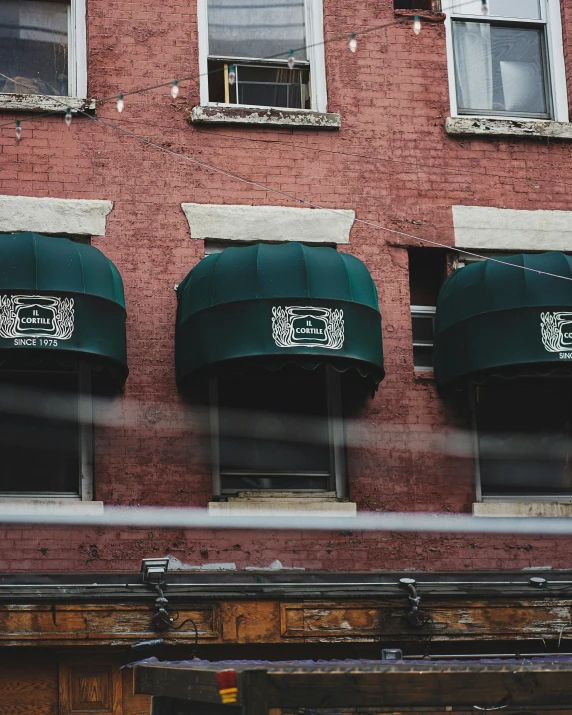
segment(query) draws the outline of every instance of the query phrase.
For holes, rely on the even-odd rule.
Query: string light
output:
[[[179,92],[178,80],[174,79],[172,84],[171,91],[171,95],[173,99],[177,99]]]
[[[123,93],[118,95],[117,104],[117,110],[120,114],[124,109],[124,105],[125,107],[124,101],[124,97]]]
[[[416,35],[419,35],[421,31],[422,26],[420,17],[417,15],[414,16],[413,26],[413,30]]]
[[[290,49],[287,63],[290,70],[293,70],[295,64],[294,51]]]
[[[348,45],[349,48],[352,53],[355,53],[357,49],[357,42],[356,37],[354,32],[350,33],[350,39]]]
[[[229,67],[228,77],[228,81],[230,85],[234,85],[234,84],[236,80],[236,68],[234,64],[231,64]]]
[[[481,11],[483,15],[488,15],[489,10],[487,0],[481,0]]]
[[[69,106],[66,110],[66,111],[64,119],[66,124],[68,128],[70,128],[72,121],[72,116],[71,109]]]
[[[20,141],[22,134],[21,120],[16,120],[15,134],[18,142]]]

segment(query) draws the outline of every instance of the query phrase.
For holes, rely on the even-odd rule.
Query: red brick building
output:
[[[138,575],[142,558],[171,557],[166,595],[184,618],[193,618],[204,657],[369,657],[386,644],[417,656],[430,646],[442,654],[564,651],[572,610],[568,599],[569,539],[558,537],[359,532],[350,526],[354,511],[409,511],[488,515],[570,516],[567,308],[572,204],[569,198],[572,1],[561,0],[490,0],[483,14],[481,1],[428,3],[310,0],[268,4],[208,1],[152,4],[98,0],[0,0],[0,278],[13,317],[63,321],[62,295],[75,294],[75,316],[87,325],[81,339],[21,322],[2,329],[3,473],[0,477],[2,513],[75,514],[79,526],[3,525],[1,531],[2,697],[16,713],[144,712],[115,666],[132,658],[127,646],[161,633],[181,658],[195,645],[192,626],[166,633],[152,626],[156,594]],[[187,317],[206,310],[203,277],[213,290],[210,306],[246,300],[259,306],[264,260],[273,278],[265,298],[325,298],[315,286],[325,280],[329,312],[293,315],[331,330],[340,270],[370,293],[352,301],[373,310],[368,271],[379,296],[385,375],[373,397],[368,392],[383,375],[372,312],[351,356],[332,345],[287,349],[312,364],[275,359],[279,349],[221,356],[240,361],[240,371],[220,372],[208,349],[227,349],[234,320],[202,324],[204,343],[182,329]],[[207,507],[219,515],[241,508],[305,508],[310,503],[323,512],[348,516],[348,529],[332,532],[127,528],[91,525],[111,505]],[[438,288],[454,270],[441,308],[440,386],[433,373],[433,325]],[[408,591],[397,584],[402,574],[417,578],[424,623],[411,625]],[[518,254],[513,268],[480,260]],[[528,580],[537,569],[547,581],[540,594]],[[299,293],[287,294],[300,276],[306,265]],[[284,270],[285,292],[272,294]],[[530,319],[539,330],[522,339]],[[175,327],[182,362],[175,364]],[[121,351],[125,314],[127,359]]]

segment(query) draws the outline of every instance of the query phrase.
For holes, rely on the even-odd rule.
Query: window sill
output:
[[[339,113],[332,113],[303,110],[264,108],[252,108],[225,106],[196,106],[191,109],[188,121],[193,124],[228,124],[278,126],[321,129],[339,129],[341,125],[341,119]]]
[[[71,499],[60,499],[36,498],[30,497],[29,499],[0,497],[0,514],[4,516],[29,516],[50,515],[91,516],[102,516],[104,512],[104,503],[101,501],[83,501]]]
[[[75,111],[81,110],[86,111],[95,110],[95,100],[69,97],[42,95],[14,94],[0,94],[0,110],[34,112],[47,111],[65,113],[68,107]]]
[[[418,15],[423,22],[444,23],[446,18],[446,14],[438,10],[416,9],[394,9],[394,16],[397,17],[412,18]],[[435,6],[439,5],[435,2]]]
[[[541,502],[525,501],[518,501],[489,501],[473,504],[473,516],[478,517],[568,517],[572,516],[572,503],[567,503],[563,501],[545,501]]]
[[[219,516],[226,514],[236,516],[246,515],[275,516],[285,513],[289,516],[301,516],[330,517],[334,516],[345,517],[356,517],[356,503],[339,501],[333,492],[315,493],[297,493],[279,492],[271,493],[249,492],[242,492],[235,496],[231,497],[225,502],[209,502],[209,513]]]
[[[560,122],[545,120],[509,119],[474,117],[447,117],[445,123],[446,132],[450,135],[472,135],[498,137],[519,137],[542,138],[572,140],[572,122]]]

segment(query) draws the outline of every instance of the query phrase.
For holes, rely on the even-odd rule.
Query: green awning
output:
[[[456,270],[444,283],[438,297],[435,325],[435,375],[439,384],[447,385],[468,377],[478,377],[490,374],[514,375],[524,372],[549,372],[572,363],[572,279],[572,262],[572,258],[557,251],[540,254],[522,254],[498,259],[507,264],[487,260]],[[543,271],[563,278],[547,276],[532,271]],[[523,266],[534,270],[523,270]]]
[[[33,233],[0,234],[0,367],[16,366],[22,363],[41,365],[57,364],[70,366],[82,359],[99,371],[105,371],[109,381],[122,385],[128,373],[126,354],[125,319],[126,315],[122,279],[115,265],[95,247],[74,242],[66,238],[41,236]]]
[[[222,368],[241,369],[257,364],[274,370],[290,362],[311,369],[326,362],[341,371],[354,368],[376,386],[384,376],[380,317],[376,288],[366,267],[359,259],[327,247],[311,247],[298,243],[276,245],[260,244],[243,247],[232,247],[200,260],[179,286],[176,334],[176,374],[180,385],[203,369],[218,370]]]

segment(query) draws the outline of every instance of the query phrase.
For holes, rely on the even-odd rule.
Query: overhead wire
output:
[[[228,171],[209,163],[175,151],[151,141],[149,138],[140,136],[121,127],[108,120],[104,120],[78,108],[77,111],[88,118],[96,124],[108,127],[143,144],[154,148],[163,153],[177,157],[213,172],[223,175],[238,181],[298,203],[340,215],[340,210],[329,208],[264,184]],[[368,220],[355,217],[354,222],[396,235],[449,250],[454,250],[459,253],[481,260],[486,260],[503,265],[528,271],[537,274],[564,280],[572,281],[572,277],[564,276],[522,265],[522,266],[506,261],[445,244],[399,230],[380,225]],[[10,77],[0,72],[1,76],[13,81]]]

